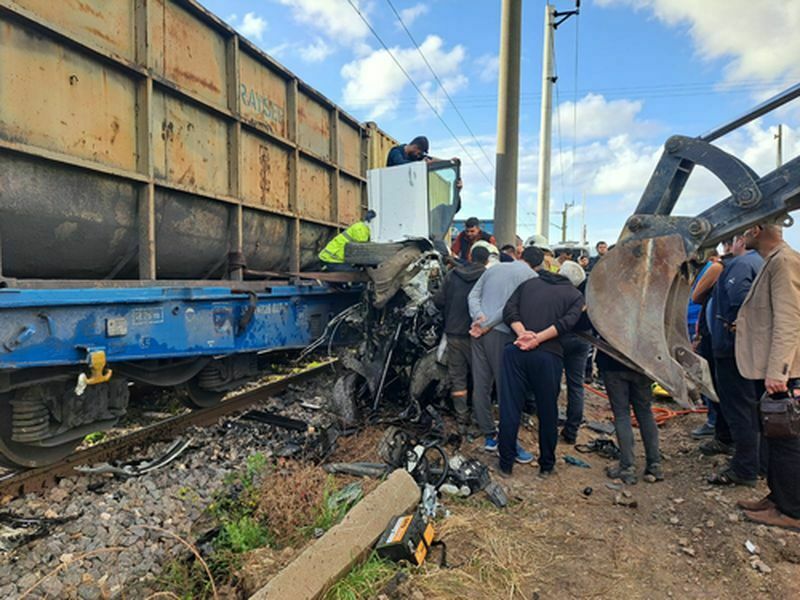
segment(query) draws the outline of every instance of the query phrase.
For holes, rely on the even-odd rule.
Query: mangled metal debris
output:
[[[129,478],[138,477],[164,467],[172,462],[180,456],[192,443],[192,438],[186,439],[179,439],[174,442],[169,447],[162,455],[148,461],[137,460],[119,464],[114,464],[104,463],[94,467],[76,466],[75,470],[82,474],[88,474],[92,475],[103,474],[111,474],[118,477],[125,478]]]
[[[34,540],[48,535],[52,527],[66,523],[76,519],[82,515],[78,514],[66,517],[47,518],[31,517],[25,517],[9,512],[2,512],[0,516],[0,552],[8,552]]]
[[[489,498],[497,507],[505,507],[508,503],[508,499],[502,487],[492,481],[488,467],[478,459],[465,457],[461,454],[449,455],[442,445],[436,443],[417,441],[408,432],[393,426],[385,431],[377,447],[377,454],[384,462],[380,463],[366,462],[343,463],[339,462],[326,464],[324,468],[327,472],[360,476],[381,478],[391,471],[401,469],[409,472],[423,491],[423,499],[433,494],[437,498],[439,492],[457,496],[467,497],[484,490]],[[438,502],[432,502],[429,497],[427,508],[435,513],[439,511]]]

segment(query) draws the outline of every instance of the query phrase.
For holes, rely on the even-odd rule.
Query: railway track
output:
[[[51,465],[13,472],[0,480],[0,498],[21,496],[27,493],[43,491],[57,485],[59,479],[79,474],[75,469],[79,466],[122,459],[134,448],[170,439],[193,426],[204,427],[214,424],[222,417],[245,409],[258,402],[284,391],[292,384],[297,384],[315,377],[332,364],[328,362],[323,364],[263,385],[257,388],[234,396],[212,407],[196,410],[170,418],[85,449],[77,451],[64,459]]]

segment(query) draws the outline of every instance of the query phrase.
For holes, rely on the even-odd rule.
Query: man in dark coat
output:
[[[471,361],[471,345],[470,328],[472,324],[468,303],[468,296],[473,287],[483,273],[489,257],[488,249],[481,247],[476,247],[472,255],[472,262],[463,266],[457,266],[447,274],[443,284],[433,298],[434,304],[444,313],[444,331],[447,337],[447,370],[453,404],[460,430],[465,434],[469,421],[469,410],[467,402],[469,376]]]

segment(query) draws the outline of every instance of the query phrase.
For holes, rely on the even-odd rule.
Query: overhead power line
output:
[[[426,57],[421,48],[404,22],[391,0],[386,1],[402,27],[413,44],[416,48],[419,54],[443,92],[452,107],[486,159],[489,164],[494,165],[492,160],[474,133],[461,112],[455,103],[441,80]]]
[[[374,36],[387,52],[397,66],[405,76],[428,106],[478,170],[490,186],[494,187],[494,183],[484,171],[455,133],[443,118],[433,104],[399,61],[395,55],[373,27],[368,20],[355,3],[351,0],[347,0],[350,5],[369,29]]]
[[[793,78],[779,80],[756,80],[747,82],[729,83],[724,84],[709,82],[691,84],[681,83],[675,84],[645,85],[626,87],[581,88],[577,89],[577,96],[591,93],[603,95],[607,100],[621,98],[625,98],[633,100],[642,99],[654,99],[692,96],[708,94],[737,94],[764,91],[780,88],[796,82]],[[493,106],[497,99],[497,94],[468,94],[459,96],[459,103],[461,107],[477,108]],[[378,100],[392,99],[402,104],[414,103],[415,99],[410,97],[398,98],[372,98],[355,98],[350,101],[355,104],[371,102]],[[541,95],[537,92],[521,94],[522,104],[527,105],[539,103]]]
[[[572,116],[573,120],[572,143],[572,167],[571,171],[572,205],[575,204],[576,167],[577,140],[578,122],[577,114],[578,98],[579,36],[580,13],[575,15],[575,38],[574,61],[573,84],[573,99]]]

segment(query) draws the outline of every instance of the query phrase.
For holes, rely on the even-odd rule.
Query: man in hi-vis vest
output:
[[[334,237],[317,256],[322,261],[324,270],[331,271],[346,271],[353,270],[353,266],[345,264],[345,248],[347,244],[351,242],[358,243],[365,243],[370,241],[370,230],[368,224],[376,215],[375,210],[368,210],[363,220],[352,225]]]

